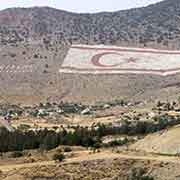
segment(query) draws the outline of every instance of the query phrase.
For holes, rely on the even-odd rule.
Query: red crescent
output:
[[[120,64],[108,65],[107,65],[100,63],[100,60],[103,56],[113,54],[123,56],[122,54],[114,52],[102,52],[104,53],[97,54],[92,57],[91,61],[93,65],[101,67],[114,67],[120,65],[121,63]]]

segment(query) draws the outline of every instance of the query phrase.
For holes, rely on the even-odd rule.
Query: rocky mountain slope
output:
[[[29,8],[17,8],[7,9],[0,12],[0,42],[3,44],[19,42],[34,41],[41,41],[45,43],[52,42],[59,44],[64,42],[69,43],[103,44],[126,44],[147,46],[151,44],[156,44],[168,48],[179,48],[180,28],[180,4],[178,0],[166,0],[159,3],[146,7],[114,12],[105,12],[93,14],[78,14],[55,9],[47,7],[37,8],[39,7]]]

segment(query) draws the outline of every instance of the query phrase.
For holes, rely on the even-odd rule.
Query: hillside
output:
[[[178,0],[166,0],[156,4],[141,8],[112,12],[105,12],[93,14],[78,14],[55,9],[49,7],[19,8],[8,9],[0,11],[0,60],[1,64],[0,81],[0,89],[1,101],[31,103],[49,100],[53,101],[57,100],[85,102],[105,101],[123,98],[140,100],[150,100],[160,98],[161,99],[175,98],[180,95],[178,91],[179,75],[175,75],[166,77],[161,77],[153,75],[93,75],[59,74],[58,70],[71,44],[97,44],[146,47],[150,47],[164,49],[179,49],[180,45],[180,4]]]
[[[178,136],[179,131],[179,127],[174,127],[176,128],[168,129],[167,130],[151,135],[145,137],[145,138],[138,142],[134,144],[133,144],[131,148],[137,150],[156,153],[170,155],[175,155],[179,154],[179,139],[177,138]]]
[[[93,14],[78,14],[55,9],[47,7],[37,8],[39,7],[29,8],[17,8],[7,9],[0,12],[0,40],[2,44],[20,42],[39,40],[46,42],[46,43],[50,41],[54,43],[60,44],[65,41],[67,43],[109,44],[117,45],[122,43],[126,45],[138,45],[147,46],[153,44],[167,48],[179,48],[178,42],[180,35],[180,13],[179,15],[180,5],[178,0],[166,0],[147,7],[127,10],[114,12],[105,12]]]

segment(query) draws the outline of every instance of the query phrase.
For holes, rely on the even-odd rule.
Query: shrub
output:
[[[147,175],[145,174],[147,173],[145,169],[141,168],[133,168],[130,172],[128,176],[127,180],[154,180],[154,177]]]
[[[114,140],[108,143],[109,146],[121,146],[127,143],[128,143],[128,139],[126,138],[122,139],[124,140]]]
[[[23,131],[24,130],[29,130],[27,129],[31,128],[31,126],[27,124],[20,124],[18,127],[18,129]]]
[[[13,58],[17,56],[15,55],[17,54],[13,53],[8,54]]]
[[[26,53],[26,51],[23,51],[22,54],[25,55]]]
[[[14,158],[18,158],[23,156],[23,153],[19,151],[15,151],[11,153],[11,157]]]
[[[43,73],[47,73],[49,71],[45,70],[44,69]]]
[[[53,155],[53,160],[60,162],[62,162],[65,158],[64,154],[60,153],[56,154]]]
[[[73,150],[69,147],[65,147],[64,150],[64,152],[71,152]]]
[[[35,55],[33,56],[35,59],[39,57],[38,56],[37,54],[33,54]]]

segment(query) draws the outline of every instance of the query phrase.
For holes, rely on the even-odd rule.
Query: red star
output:
[[[127,59],[126,59],[128,63],[132,63],[130,62],[134,63],[139,59],[131,57]]]

